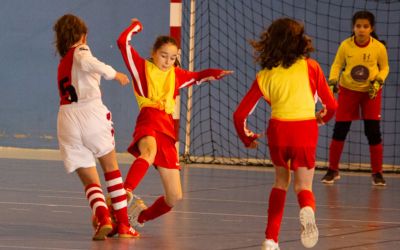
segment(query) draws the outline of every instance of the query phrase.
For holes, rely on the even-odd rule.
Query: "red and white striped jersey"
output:
[[[60,99],[60,105],[69,104],[73,102],[87,102],[96,99],[101,99],[100,81],[102,76],[107,80],[111,80],[115,78],[116,72],[112,67],[100,61],[95,57],[92,54],[88,45],[84,44],[71,48],[67,53],[60,61],[58,68],[58,83]]]

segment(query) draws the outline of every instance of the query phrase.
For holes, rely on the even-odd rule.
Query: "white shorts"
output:
[[[96,166],[95,157],[98,158],[107,154],[115,148],[114,131],[112,124],[111,113],[103,104],[100,99],[86,103],[75,103],[61,106],[59,110],[57,122],[57,131],[61,157],[63,159],[65,168],[68,173],[74,172],[78,168],[84,168]]]

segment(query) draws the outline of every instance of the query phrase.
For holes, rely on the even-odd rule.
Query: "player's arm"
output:
[[[339,47],[338,49],[331,67],[329,77],[328,84],[330,88],[333,93],[337,93],[338,91],[338,86],[337,86],[339,79],[340,74],[345,64],[345,45],[343,42]]]
[[[380,49],[378,58],[379,72],[375,80],[381,81],[382,85],[384,83],[389,73],[389,67],[387,51],[385,47],[386,46],[381,46],[381,49]]]
[[[90,72],[94,72],[99,74],[102,76],[107,80],[114,80],[117,73],[112,67],[100,61],[95,57],[92,54],[88,46],[86,45],[82,45],[78,47],[77,46],[74,56],[80,67],[83,71]]]
[[[142,96],[144,96],[147,88],[146,86],[145,71],[145,61],[130,43],[132,36],[140,32],[143,28],[142,24],[136,19],[132,19],[130,24],[120,35],[117,41],[118,46],[126,66],[131,74],[135,91],[137,93]]]
[[[322,70],[320,66],[316,61],[312,60],[308,60],[309,72],[309,77],[311,82],[314,82],[317,94],[322,104],[323,108],[316,113],[316,116],[318,123],[323,124],[327,123],[333,116],[337,108],[337,102],[334,97],[332,92],[327,84],[326,79]]]
[[[247,117],[252,113],[256,106],[259,100],[263,95],[259,87],[257,80],[255,80],[252,85],[250,89],[241,101],[233,115],[234,125],[237,133],[240,139],[244,144],[247,148],[253,148],[257,147],[257,143],[256,139],[260,137],[260,135],[253,132],[247,128]]]
[[[176,71],[179,76],[180,80],[178,83],[179,84],[179,88],[183,88],[191,86],[195,84],[198,85],[204,82],[214,80],[218,80],[224,77],[225,76],[233,73],[233,71],[229,71],[220,69],[212,69],[212,68],[204,70],[197,72],[193,72],[185,70],[180,68],[176,68]]]

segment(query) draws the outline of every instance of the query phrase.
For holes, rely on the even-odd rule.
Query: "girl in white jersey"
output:
[[[100,80],[102,76],[107,80],[116,80],[122,85],[129,84],[129,79],[126,75],[116,71],[110,66],[103,63],[93,56],[86,42],[87,28],[85,24],[80,18],[70,14],[66,14],[58,19],[54,26],[56,48],[61,57],[58,69],[58,83],[60,99],[60,107],[58,115],[57,128],[60,151],[67,173],[76,172],[82,183],[94,217],[97,223],[92,240],[104,240],[109,233],[118,233],[120,238],[132,238],[139,235],[129,224],[127,213],[127,200],[122,178],[116,159],[114,137],[114,131],[112,126],[111,113],[101,101]],[[95,158],[98,158],[104,173],[107,189],[110,194],[116,218],[116,223],[111,222],[109,213],[96,168]]]

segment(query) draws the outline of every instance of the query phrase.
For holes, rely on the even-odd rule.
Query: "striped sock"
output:
[[[111,197],[112,205],[115,215],[117,221],[126,225],[129,225],[128,217],[127,212],[127,199],[126,192],[123,186],[123,181],[119,170],[115,170],[110,172],[104,173],[107,189]]]
[[[106,220],[104,219],[108,217],[108,209],[106,204],[104,195],[100,185],[96,184],[90,184],[85,187],[85,191],[86,197],[92,210],[92,214],[96,216],[99,221],[101,221]]]

